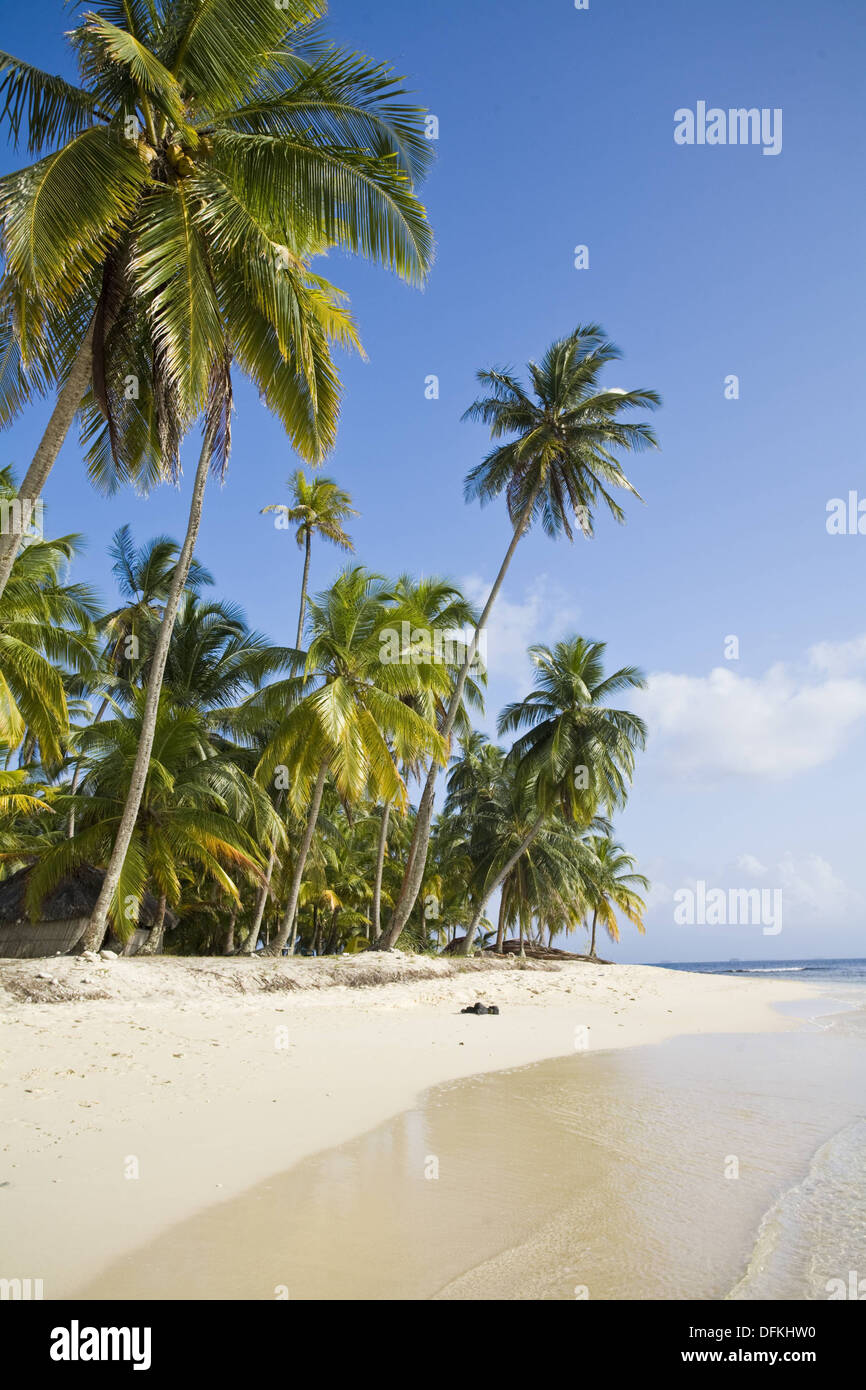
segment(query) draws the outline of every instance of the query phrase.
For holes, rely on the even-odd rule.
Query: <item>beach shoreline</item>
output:
[[[68,958],[9,962],[0,967],[3,1067],[3,1275],[43,1279],[45,1298],[73,1296],[107,1265],[210,1206],[225,1202],[310,1156],[337,1147],[410,1108],[430,1088],[584,1051],[607,1052],[691,1035],[788,1031],[800,1027],[799,1020],[773,1006],[824,997],[816,986],[795,981],[692,974],[652,966],[475,962],[461,963],[393,955],[333,961],[142,959],[82,963]],[[479,1000],[500,1005],[500,1016],[461,1016],[460,1009]]]

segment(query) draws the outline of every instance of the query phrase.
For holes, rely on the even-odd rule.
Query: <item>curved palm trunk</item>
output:
[[[313,792],[303,839],[297,855],[286,912],[278,934],[269,948],[269,954],[280,954],[287,944],[292,932],[292,944],[294,944],[296,926],[296,915],[304,869],[311,845],[321,805],[328,763],[322,762]]]
[[[296,648],[300,650],[302,642],[308,583],[311,555],[311,534],[308,528],[305,539],[305,558],[302,582]]]
[[[159,898],[158,915],[149,937],[140,949],[139,954],[144,955],[154,955],[162,952],[167,899],[165,894],[161,894]]]
[[[255,954],[257,944],[274,870],[276,859],[275,844],[271,849],[264,883],[261,885],[254,918],[250,932],[241,950],[241,954]]]
[[[487,903],[496,890],[504,881],[537,836],[547,818],[546,813],[542,813],[536,820],[504,867],[496,876],[484,893],[465,936],[458,949],[459,955],[468,955],[474,942],[475,936]],[[523,933],[521,917],[521,954],[522,950]]]
[[[506,902],[505,889],[503,885],[503,890],[500,901],[497,929],[496,945],[495,949],[497,954],[503,954],[504,938],[506,919]]]
[[[378,842],[372,908],[373,944],[377,943],[381,935],[381,892],[391,805],[390,801],[383,804]]]
[[[440,769],[438,763],[433,759],[419,806],[402,885],[388,927],[381,940],[383,949],[390,949],[395,944],[407,922],[420,890],[425,869],[432,822],[436,783]],[[460,706],[468,674],[477,652],[479,637],[486,624],[501,589],[518,544],[529,522],[538,492],[537,487],[530,497],[514,529],[512,538],[472,638],[466,659],[460,671],[440,733],[446,741],[452,732]]]
[[[596,953],[596,937],[597,915],[597,908],[593,913],[591,933],[590,957],[595,957]]]
[[[83,940],[83,949],[98,950],[105,935],[110,908],[117,889],[141,802],[148,773],[155,731],[158,707],[171,637],[181,597],[186,581],[200,525],[214,432],[208,429],[205,436],[196,472],[185,539],[174,572],[151,664],[140,736],[125,806],[101,890]]]
[[[23,502],[32,504],[40,498],[46,482],[91,380],[94,321],[91,320],[66,381],[58,393],[54,408],[30,466],[21,484],[19,497]],[[0,533],[0,598],[4,591],[22,540],[21,532]]]

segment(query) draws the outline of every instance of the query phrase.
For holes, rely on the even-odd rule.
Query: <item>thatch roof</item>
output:
[[[597,964],[610,964],[601,958],[567,952],[557,948],[541,945],[525,940],[523,944],[523,955],[526,959],[546,961],[573,961],[577,960]],[[519,939],[508,939],[503,942],[501,955],[518,956],[522,953]],[[445,946],[440,954],[454,955],[459,954],[466,938],[460,936]],[[483,954],[487,956],[495,956],[499,954],[492,947],[484,950]]]
[[[26,911],[25,899],[31,868],[21,869],[0,884],[0,925],[35,925],[89,918],[99,895],[104,878],[104,871],[87,866],[83,866],[59,882],[57,887],[44,898],[37,921],[33,922]],[[151,893],[145,893],[139,908],[139,927],[151,928],[157,920],[159,909],[157,900]],[[167,910],[165,921],[166,929],[174,928],[177,921],[176,915]]]

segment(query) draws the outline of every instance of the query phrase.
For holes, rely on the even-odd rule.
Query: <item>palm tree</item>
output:
[[[180,551],[179,543],[166,536],[158,536],[140,546],[136,546],[129,525],[122,525],[113,535],[109,550],[112,561],[112,570],[122,602],[101,619],[100,626],[107,640],[102,662],[115,672],[126,671],[127,684],[137,684],[135,672],[141,669],[144,652],[153,649],[155,634],[161,621]],[[186,581],[186,589],[192,593],[213,584],[213,576],[193,558]]]
[[[32,541],[18,553],[7,588],[0,599],[0,755],[7,761],[28,735],[38,742],[43,762],[60,765],[69,725],[68,706],[63,671],[89,674],[95,667],[97,648],[94,620],[98,611],[93,594],[86,586],[62,584],[60,575],[74,554],[80,537],[69,536],[50,540]],[[0,494],[10,475],[5,471],[0,474]]]
[[[240,899],[232,872],[253,880],[261,879],[261,858],[255,842],[240,823],[252,804],[266,817],[267,799],[250,776],[212,745],[205,717],[199,711],[174,709],[165,696],[160,705],[152,758],[132,841],[123,863],[121,879],[110,906],[112,924],[119,939],[126,940],[137,920],[137,906],[148,888],[156,894],[162,911],[150,947],[159,949],[165,907],[180,904],[182,884],[192,865],[198,868],[236,902]],[[77,797],[77,833],[46,849],[32,873],[29,889],[31,906],[36,910],[41,899],[67,874],[82,864],[101,866],[108,862],[125,802],[139,742],[144,696],[137,692],[131,714],[94,724],[76,734],[76,744],[87,768]]]
[[[616,459],[617,451],[632,452],[656,446],[656,438],[647,423],[628,423],[620,417],[634,409],[653,409],[661,403],[657,393],[647,390],[604,390],[598,381],[605,367],[621,355],[597,325],[589,325],[552,344],[539,364],[530,362],[531,394],[511,372],[494,370],[479,373],[479,380],[489,393],[476,400],[463,417],[489,425],[492,439],[502,441],[466,476],[466,499],[477,499],[484,505],[504,493],[512,530],[510,543],[485,605],[454,690],[441,733],[449,737],[478,644],[522,535],[538,520],[548,535],[573,537],[574,524],[587,536],[593,535],[593,510],[603,504],[619,523],[625,516],[610,489],[617,488],[638,496]],[[383,944],[392,947],[408,919],[422,880],[431,824],[438,766],[430,767],[420,804],[403,883]]]
[[[0,180],[0,246],[6,271],[0,286],[0,347],[4,360],[0,422],[7,421],[34,395],[59,386],[54,411],[21,488],[23,500],[39,498],[63,441],[90,387],[116,448],[131,361],[153,362],[153,380],[140,382],[157,417],[162,448],[174,456],[177,444],[171,402],[187,424],[211,396],[212,414],[226,411],[225,316],[237,361],[266,395],[304,456],[316,459],[333,432],[337,385],[325,344],[353,339],[338,294],[306,265],[307,256],[334,244],[388,266],[410,282],[423,280],[432,256],[431,233],[413,188],[431,158],[421,110],[404,102],[401,84],[381,65],[323,42],[308,26],[323,15],[324,0],[245,0],[244,6],[181,0],[169,7],[111,1],[89,13],[68,37],[78,61],[80,85],[51,76],[7,54],[0,55],[2,117],[14,144],[23,139],[36,162]],[[21,536],[0,535],[0,594],[5,586]],[[138,429],[148,413],[135,412]]]
[[[93,363],[93,389],[112,439],[113,403],[128,369],[130,340],[150,344],[158,433],[166,447],[165,472],[175,467],[179,435],[200,415],[203,433],[186,531],[151,662],[139,752],[116,842],[84,942],[91,950],[101,943],[144,788],[171,634],[199,529],[207,474],[226,470],[230,449],[233,363],[250,377],[302,456],[318,463],[335,441],[340,385],[330,348],[360,346],[341,292],[310,270],[310,257],[334,245],[366,255],[416,283],[424,279],[432,254],[429,225],[412,186],[427,160],[420,112],[397,101],[402,91],[379,65],[308,41],[303,26],[321,8],[312,0],[295,0],[287,11],[267,0],[249,0],[242,10],[185,5],[168,20],[144,6],[118,26],[101,14],[90,14],[72,35],[84,78],[108,109],[136,112],[142,132],[130,156],[139,166],[132,211],[112,202],[110,217],[99,195],[78,222],[76,237],[89,236],[89,251],[76,257],[53,199],[65,171],[87,190],[104,175],[99,152],[124,140],[116,125],[89,127],[55,155],[0,183],[0,214],[8,274],[22,296],[60,296],[64,303],[92,292],[93,277],[102,271],[90,339],[81,349]],[[20,118],[38,79],[18,67],[7,70],[7,91]],[[50,197],[33,193],[47,181]]]
[[[86,713],[97,723],[102,719],[111,701],[111,691],[121,687],[134,688],[143,667],[144,652],[152,649],[170,589],[180,548],[176,542],[165,536],[159,536],[140,546],[136,546],[129,525],[122,525],[114,534],[109,548],[113,573],[123,603],[100,618],[98,626],[105,639],[100,665],[90,686],[90,697],[102,695],[94,716],[88,706]],[[191,592],[214,582],[208,571],[193,558],[187,578],[186,589]],[[80,764],[75,764],[70,791],[76,793],[80,778]],[[67,834],[72,837],[75,827],[74,804],[69,816]]]
[[[496,951],[502,953],[506,924],[519,922],[521,941],[534,915],[546,922],[567,920],[575,926],[582,920],[585,901],[582,882],[595,862],[574,823],[553,812],[538,826],[537,778],[527,777],[519,762],[479,734],[464,742],[463,757],[455,763],[449,779],[446,811],[461,825],[469,860],[470,910],[463,920],[473,922],[461,945],[465,953],[477,942],[477,930],[493,890],[487,892],[486,883],[504,866],[496,936]]]
[[[598,872],[590,877],[587,895],[592,912],[590,956],[596,959],[596,930],[598,921],[602,924],[613,942],[619,942],[618,910],[643,934],[645,929],[642,917],[647,906],[637,890],[647,891],[651,885],[645,876],[634,872],[635,859],[618,843],[608,836],[593,836],[587,839],[599,866]]]
[[[308,479],[302,470],[297,470],[288,481],[292,499],[291,504],[270,504],[261,509],[263,513],[276,512],[284,521],[286,526],[295,525],[297,545],[305,550],[296,643],[297,648],[301,648],[311,556],[312,538],[318,536],[329,541],[345,551],[353,551],[354,545],[341,524],[348,518],[359,514],[351,507],[351,497],[330,478],[322,477]]]
[[[515,764],[519,791],[528,790],[534,807],[519,841],[505,853],[500,848],[487,874],[475,915],[464,940],[463,953],[468,953],[487,902],[537,838],[553,812],[588,829],[599,808],[609,811],[625,802],[632,777],[636,750],[645,746],[646,731],[642,719],[629,711],[611,708],[606,701],[619,691],[643,688],[645,680],[637,668],[625,667],[605,678],[603,666],[605,645],[576,637],[550,648],[540,644],[529,649],[536,672],[536,686],[525,699],[504,708],[497,723],[500,734],[525,729],[511,749],[510,760]]]
[[[274,683],[252,699],[249,707],[257,717],[272,717],[290,703],[260,763],[259,776],[270,781],[278,768],[292,769],[291,801],[296,807],[307,806],[306,826],[297,854],[283,922],[271,950],[281,952],[293,930],[303,876],[321,806],[326,778],[331,777],[341,799],[350,806],[370,796],[404,805],[407,792],[395,758],[412,750],[414,756],[443,756],[443,743],[434,725],[415,710],[409,700],[426,681],[434,682],[440,675],[435,668],[382,662],[382,632],[391,619],[392,590],[381,577],[357,567],[343,571],[329,591],[310,602],[311,640],[306,660],[303,691],[298,699],[298,681]]]
[[[250,629],[240,608],[233,603],[217,600],[204,600],[194,592],[186,591],[180,604],[164,673],[164,686],[175,706],[207,712],[214,728],[224,721],[231,725],[232,707],[262,685],[265,679],[287,665],[291,650],[273,646],[263,634]]]
[[[394,586],[396,606],[389,635],[396,639],[394,659],[418,664],[431,656],[441,667],[448,680],[434,688],[427,682],[410,697],[414,707],[427,718],[441,726],[445,721],[450,694],[458,675],[463,658],[465,628],[478,622],[478,612],[455,585],[435,575],[417,580],[403,573]],[[381,939],[381,906],[382,886],[392,804],[386,802],[381,809],[373,894],[372,919],[373,943]],[[486,681],[486,671],[468,675],[454,725],[462,733],[469,729],[469,708],[484,711],[483,688]],[[401,765],[404,778],[424,775],[424,764],[405,757]]]

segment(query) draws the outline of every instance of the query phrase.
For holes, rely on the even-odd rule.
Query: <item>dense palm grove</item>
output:
[[[627,705],[641,672],[606,669],[604,644],[571,634],[530,650],[533,686],[498,715],[499,745],[476,730],[485,699],[484,638],[516,547],[534,524],[552,538],[591,535],[598,508],[625,520],[616,492],[635,494],[618,458],[656,444],[648,424],[627,417],[659,404],[655,392],[605,389],[600,378],[618,353],[597,325],[579,327],[528,367],[528,385],[508,371],[482,371],[468,418],[488,426],[492,448],[466,478],[467,501],[505,501],[511,541],[481,612],[444,576],[381,575],[352,560],[324,592],[314,585],[320,542],[351,553],[352,498],[317,470],[335,440],[341,387],[331,348],[360,345],[344,296],[310,267],[329,246],[351,250],[419,283],[432,263],[432,236],[416,191],[430,155],[423,117],[385,67],[326,40],[315,1],[110,0],[72,30],[80,87],[0,53],[2,120],[36,162],[0,180],[0,422],[7,425],[42,394],[55,400],[47,429],[25,477],[0,476],[0,875],[28,867],[27,912],[37,922],[43,899],[77,871],[100,869],[102,886],[82,944],[98,948],[109,927],[122,942],[131,938],[146,893],[158,904],[146,950],[190,953],[382,949],[459,950],[539,942],[586,927],[593,954],[599,927],[616,939],[621,916],[642,928],[644,879],[615,837],[612,819],[625,802],[646,730]],[[230,464],[233,372],[252,379],[305,465],[290,477],[288,498],[263,507],[299,544],[298,621],[281,646],[253,628],[194,556],[209,477]],[[182,439],[198,427],[201,447],[183,539],[135,537],[123,526],[110,541],[116,589],[108,604],[72,578],[79,539],[24,524],[75,421],[93,484],[145,492],[177,477]]]

